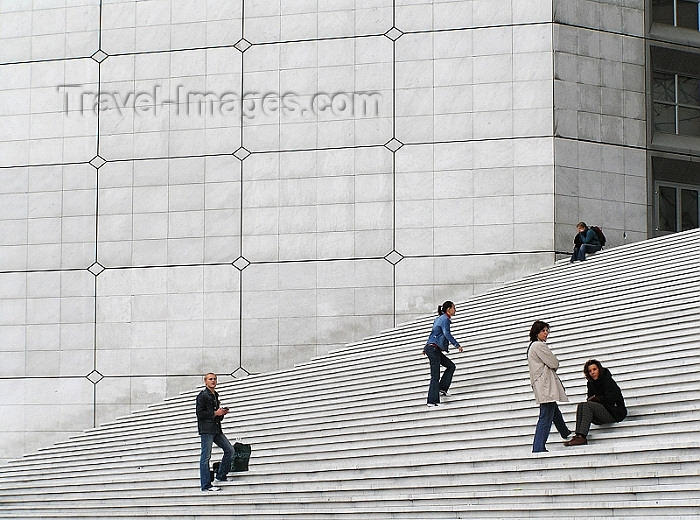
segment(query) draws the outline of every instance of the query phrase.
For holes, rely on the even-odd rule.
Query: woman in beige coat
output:
[[[548,451],[545,446],[553,422],[562,437],[566,439],[571,433],[565,422],[556,401],[568,401],[564,388],[556,372],[559,366],[559,361],[549,348],[546,343],[550,328],[547,323],[538,320],[533,323],[530,333],[530,342],[527,355],[531,386],[540,410],[533,443],[533,453],[544,452]]]

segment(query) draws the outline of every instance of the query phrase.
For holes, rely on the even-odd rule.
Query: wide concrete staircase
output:
[[[306,520],[361,519],[546,518],[587,519],[699,519],[700,506],[700,229],[596,253],[587,262],[570,265],[567,261],[458,305],[453,330],[466,352],[451,354],[458,367],[451,394],[438,409],[425,407],[429,365],[421,352],[433,315],[410,322],[291,369],[219,385],[222,400],[234,409],[223,424],[230,439],[240,438],[254,446],[249,473],[236,474],[220,493],[200,493],[198,482],[199,441],[194,413],[195,389],[0,467],[0,518],[221,518]],[[560,374],[572,402],[560,405],[572,430],[576,403],[586,399],[582,363],[594,356],[610,369],[626,397],[630,416],[621,423],[592,429],[588,446],[565,448],[556,432],[549,437],[548,453],[533,455],[530,450],[538,411],[530,390],[525,355],[530,324],[537,318],[552,324],[549,343],[561,362]]]

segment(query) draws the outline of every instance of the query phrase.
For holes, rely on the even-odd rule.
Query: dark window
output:
[[[659,101],[675,103],[675,75],[658,71],[655,71],[652,80],[652,93],[654,101]]]
[[[654,22],[669,25],[674,25],[674,0],[653,0],[652,5],[652,18]]]
[[[688,187],[661,184],[657,184],[656,192],[657,218],[657,222],[656,229],[658,234],[672,233],[692,229],[699,227],[700,216],[699,213],[699,190]]]
[[[680,189],[681,194],[680,198],[681,206],[681,231],[692,229],[699,227],[699,214],[698,209],[699,191],[690,189]]]
[[[652,0],[652,22],[695,30],[699,30],[699,7],[698,0]]]
[[[698,30],[698,2],[691,0],[677,0],[676,11],[676,26],[681,27]]]
[[[691,108],[679,106],[678,109],[678,129],[677,133],[680,135],[700,136],[700,109]]]
[[[656,103],[653,105],[654,113],[653,111],[654,130],[665,133],[674,134],[676,133],[676,109],[674,105]]]
[[[654,178],[654,235],[656,236],[683,231],[700,227],[700,162],[689,161],[663,157],[652,157],[652,174]]]
[[[700,79],[681,76],[678,76],[678,102],[682,104],[700,106]]]
[[[677,232],[676,209],[676,192],[675,188],[666,186],[659,186],[657,190],[658,198],[658,222],[657,229],[661,232]]]
[[[654,131],[666,133],[691,136],[700,136],[700,79],[679,74],[674,74],[664,71],[654,70],[652,73],[653,125]]]

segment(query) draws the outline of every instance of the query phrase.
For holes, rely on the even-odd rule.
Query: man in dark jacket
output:
[[[587,253],[591,253],[599,251],[602,249],[602,245],[596,232],[588,227],[584,222],[578,222],[577,227],[578,232],[574,238],[574,250],[570,262],[572,263],[577,260],[584,261]]]
[[[221,407],[218,394],[215,390],[217,383],[217,376],[213,373],[207,373],[204,378],[206,388],[199,393],[196,400],[196,411],[198,426],[201,442],[200,469],[200,483],[202,492],[218,491],[222,489],[216,485],[227,481],[227,475],[230,470],[234,452],[232,445],[222,431],[221,421],[228,412],[228,407]],[[219,446],[224,452],[217,474],[212,486],[209,465],[213,443]]]
[[[583,371],[587,381],[587,401],[577,405],[576,436],[569,441],[564,443],[566,446],[587,445],[587,437],[591,423],[599,425],[622,421],[627,415],[627,411],[621,391],[608,369],[604,368],[598,360],[592,359],[585,363]]]

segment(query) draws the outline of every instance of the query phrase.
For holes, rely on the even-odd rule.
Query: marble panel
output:
[[[473,25],[477,27],[483,26],[506,25],[511,24],[513,20],[513,13],[511,0],[474,0],[472,3],[472,15]]]
[[[98,318],[97,338],[98,362],[106,371],[111,367],[120,367],[133,373],[148,373],[149,364],[160,367],[160,373],[166,373],[171,369],[181,373],[202,372],[201,351],[208,345],[230,345],[230,339],[237,337],[236,326],[238,311],[238,299],[229,297],[225,306],[221,296],[211,297],[201,292],[205,277],[209,287],[217,286],[235,291],[237,286],[231,277],[232,266],[211,266],[115,271],[106,270],[98,278]],[[123,323],[121,337],[130,338],[121,344],[109,341],[109,337],[114,333],[114,327],[109,325]],[[183,361],[182,354],[173,353],[183,347],[192,351],[192,357],[188,363],[172,365],[174,358]],[[221,327],[221,317],[229,317],[227,326]],[[126,292],[131,295],[119,296],[119,292]],[[221,273],[223,280],[217,281]],[[226,293],[212,293],[218,296]]]
[[[447,1],[445,2],[433,2],[432,9],[432,27],[429,29],[437,30],[444,29],[467,28],[473,26],[472,4],[456,1]]]
[[[105,159],[126,159],[135,158],[198,155],[205,153],[232,153],[239,145],[242,98],[240,87],[241,53],[233,48],[184,51],[148,56],[113,56],[103,62],[103,75],[100,110],[101,154]]]
[[[88,57],[98,50],[98,38],[100,23],[100,4],[98,0],[88,0],[75,5],[58,5],[54,3],[45,6],[37,5],[25,8],[15,3],[18,9],[6,9],[4,5],[0,13],[0,33],[7,42],[0,49],[0,63],[36,60],[51,60]]]
[[[125,247],[132,250],[133,260],[137,263],[184,263],[188,260],[202,261],[204,257],[204,241],[211,236],[219,237],[218,247],[228,249],[228,252],[210,252],[219,258],[226,257],[232,261],[239,255],[237,243],[240,230],[240,196],[240,162],[234,158],[217,157],[205,159],[182,159],[150,161],[151,169],[163,170],[168,179],[161,185],[148,185],[149,170],[139,168],[141,162],[109,163],[100,170],[107,180],[105,188],[100,190],[98,225],[98,235],[109,241],[121,240],[126,242]],[[152,256],[160,246],[147,243],[154,240],[167,240],[171,246],[164,259]],[[106,266],[123,264],[123,250],[114,264],[108,255],[115,250],[100,249],[100,262]],[[119,178],[118,186],[109,186],[116,183],[109,180]],[[181,240],[187,238],[196,239],[192,241]]]
[[[550,206],[550,213],[545,222],[519,223],[514,223],[514,237],[513,246],[515,251],[552,251],[554,248],[554,236],[552,230],[553,206]],[[545,261],[542,265],[547,265]]]
[[[242,4],[234,2],[215,2],[207,0],[203,6],[196,2],[185,2],[174,0],[156,0],[145,4],[136,0],[119,1],[104,4],[102,11],[102,47],[105,52],[112,54],[135,52],[167,51],[188,48],[221,45],[234,45],[242,36]]]
[[[16,107],[22,113],[18,115],[3,109],[0,113],[0,138],[3,142],[0,166],[59,163],[64,162],[86,162],[96,154],[96,114],[90,111],[79,112],[81,90],[96,90],[97,62],[88,60],[75,60],[64,66],[63,62],[45,61],[0,66],[0,84],[4,85],[4,96],[12,96],[14,91],[20,90],[26,92],[35,100],[35,104]],[[24,144],[18,143],[19,138]]]

